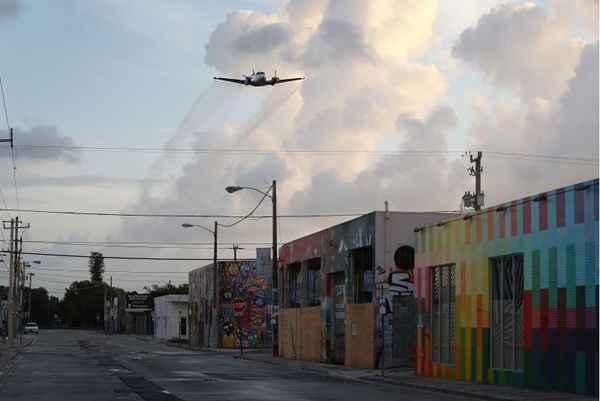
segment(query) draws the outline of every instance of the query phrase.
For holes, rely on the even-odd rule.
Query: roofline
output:
[[[597,184],[600,182],[598,177],[583,181],[582,181],[556,188],[548,189],[550,190],[543,191],[513,199],[488,207],[476,212],[463,212],[463,216],[445,220],[441,220],[437,223],[424,225],[415,227],[415,232],[421,231],[425,229],[454,222],[460,220],[470,219],[471,218],[478,215],[482,215],[490,211],[500,211],[511,206],[512,203],[522,201],[528,199],[535,201],[540,195],[547,194],[561,190],[573,190],[568,188],[578,189],[576,187],[590,183],[592,185]]]
[[[374,210],[359,216],[357,216],[348,220],[343,221],[339,223],[325,228],[321,230],[310,233],[300,237],[294,239],[294,240],[283,243],[278,249],[295,242],[326,231],[333,228],[340,226],[365,217],[372,214],[386,213],[386,210]],[[455,215],[460,213],[460,211],[453,211],[447,210],[449,211],[388,211],[388,213],[393,214],[442,214]]]

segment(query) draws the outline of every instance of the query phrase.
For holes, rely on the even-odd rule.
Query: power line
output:
[[[176,258],[154,257],[125,256],[109,256],[103,255],[103,259],[111,259],[134,260],[163,261],[213,261],[213,258]],[[89,258],[91,255],[73,254],[45,253],[41,252],[24,252],[22,251],[18,254],[25,255],[48,256],[60,257],[75,258]],[[8,250],[2,250],[3,253],[16,253],[16,252]],[[221,261],[232,261],[232,259],[218,259]]]
[[[12,141],[10,151],[12,163],[12,173],[15,192],[15,196],[17,208],[20,208],[20,204],[16,173],[16,151],[14,147]],[[5,92],[1,77],[0,78],[0,89],[2,97],[4,113],[8,132],[9,132],[12,138],[13,133],[9,119],[8,114],[7,104]]]
[[[100,245],[96,244],[74,243],[66,243],[30,241],[23,240],[24,243],[33,243],[64,246],[73,246],[93,248],[114,248],[147,249],[174,249],[185,250],[200,251],[205,250],[210,251],[214,250],[214,247],[199,247],[185,246],[151,245],[140,245],[118,244],[114,244]],[[226,250],[231,249],[230,247],[217,247],[221,250]]]
[[[218,224],[221,226],[225,228],[230,228],[238,224],[251,217],[253,214],[260,206],[266,198],[268,196],[268,192],[273,188],[273,184],[263,195],[263,196],[257,204],[249,213],[235,221],[235,222],[228,224]]]
[[[244,218],[257,219],[271,219],[273,215],[237,215],[215,214],[196,214],[174,213],[126,213],[97,211],[99,212],[77,211],[55,210],[29,209],[4,208],[0,210],[22,213],[60,214],[65,215],[101,216],[124,217],[181,218],[203,218],[240,219]],[[286,218],[290,219],[303,218],[332,218],[355,217],[360,217],[371,212],[356,212],[354,213],[323,213],[301,214],[278,214],[277,218]],[[431,211],[402,211],[402,213],[457,213],[460,211],[450,210]]]
[[[59,150],[85,152],[83,151],[106,152],[169,153],[223,153],[256,155],[279,154],[305,154],[324,155],[367,154],[383,156],[421,156],[425,157],[440,156],[461,155],[470,152],[471,150],[385,150],[359,149],[278,149],[256,148],[171,148],[123,146],[119,147],[105,146],[77,146],[55,145],[17,145],[18,148],[36,151],[54,151]],[[592,158],[573,157],[556,155],[510,152],[485,151],[486,155],[490,156],[522,158],[524,160],[541,160],[555,162],[578,162],[598,164],[598,159]]]
[[[76,245],[80,244],[85,245],[96,245],[100,246],[118,244],[126,244],[155,245],[153,244],[168,245],[195,246],[211,245],[215,242],[188,242],[166,241],[77,241],[79,240],[66,241],[33,240],[23,240],[23,243],[31,243],[50,244],[67,245],[71,244]],[[220,244],[225,245],[231,245],[235,244],[244,245],[259,245],[272,244],[268,241],[260,242],[229,242],[219,241]],[[283,245],[283,242],[279,243]],[[213,250],[213,247],[209,248]]]
[[[107,275],[119,273],[136,274],[157,274],[161,275],[166,274],[187,274],[190,272],[172,271],[142,271],[120,270],[105,270],[103,274]],[[45,267],[36,267],[31,270],[35,272],[40,271],[45,271],[57,273],[69,272],[78,273],[89,273],[89,269],[68,269]]]

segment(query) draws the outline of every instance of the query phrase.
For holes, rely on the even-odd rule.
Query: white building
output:
[[[188,338],[189,329],[188,312],[188,294],[181,295],[167,295],[154,298],[154,310],[153,314],[154,320],[154,336],[161,339],[168,340],[179,339],[183,340]]]

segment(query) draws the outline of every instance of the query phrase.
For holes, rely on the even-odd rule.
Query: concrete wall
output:
[[[279,340],[280,355],[286,358],[317,362],[321,361],[322,331],[322,324],[320,316],[321,311],[319,306],[314,307],[307,307],[282,309],[280,313]]]
[[[166,340],[175,339],[187,339],[189,332],[188,299],[188,295],[167,295],[155,298],[154,299],[154,336],[158,338]],[[186,330],[184,335],[180,335],[180,319],[185,317],[186,323]]]
[[[396,294],[389,289],[388,280],[390,275],[400,271],[395,264],[394,255],[398,248],[407,245],[415,247],[414,229],[419,226],[434,224],[441,220],[454,217],[458,215],[445,213],[419,213],[397,212],[377,212],[375,216],[375,265],[377,266],[375,280],[378,289],[377,297],[385,297],[391,308],[389,314],[384,317],[383,324],[385,354],[384,359],[385,366],[405,365],[407,360],[414,361],[414,356],[407,356],[400,359],[395,359],[392,350],[394,344],[393,331],[394,302],[393,298]],[[381,330],[382,319],[376,315],[375,325],[377,330]],[[409,338],[416,338],[415,333],[410,333]],[[413,353],[417,349],[413,347]],[[412,272],[408,272],[412,277]]]
[[[213,265],[209,264],[200,268],[195,269],[189,272],[189,292],[190,314],[190,331],[189,338],[191,347],[217,347],[218,341],[218,325],[211,320],[216,314],[216,305],[214,301],[213,284]]]
[[[597,179],[522,199],[508,202],[499,207],[486,209],[467,218],[449,221],[444,224],[425,227],[417,233],[416,271],[418,316],[417,374],[428,376],[439,376],[472,382],[512,385],[549,391],[553,390],[598,395],[598,183]],[[523,324],[522,329],[524,368],[518,371],[491,368],[490,257],[523,254]],[[431,356],[431,266],[454,265],[456,279],[454,325],[454,364],[433,363]]]
[[[389,212],[386,219],[385,212],[373,212],[287,243],[280,248],[279,301],[281,306],[285,307],[286,290],[286,272],[289,264],[301,262],[302,271],[306,270],[306,261],[317,257],[321,259],[321,275],[320,324],[322,328],[320,356],[321,361],[330,361],[334,359],[335,337],[332,332],[333,328],[332,310],[333,304],[331,291],[332,287],[332,273],[344,273],[347,313],[354,313],[355,322],[360,328],[360,334],[352,335],[352,328],[350,323],[345,324],[346,342],[344,347],[349,366],[373,366],[376,349],[376,331],[379,326],[379,317],[374,313],[380,296],[390,297],[390,306],[393,294],[389,293],[387,281],[389,274],[397,270],[394,264],[393,254],[400,245],[414,244],[414,230],[416,226],[434,222],[449,215],[436,213],[415,213]],[[354,276],[355,268],[351,263],[350,251],[367,246],[373,246],[373,281],[376,285],[372,304],[354,304]],[[280,336],[292,336],[296,339],[301,337],[304,326],[293,325],[289,327],[280,327]],[[386,363],[391,364],[391,313],[386,319]],[[290,338],[282,338],[280,344],[287,349],[284,354],[290,354]],[[305,287],[306,274],[300,273],[301,287]],[[290,318],[282,309],[280,320],[284,321]],[[366,320],[372,320],[369,325]],[[369,344],[362,343],[363,339]]]
[[[373,369],[375,366],[375,308],[373,304],[347,304],[346,327],[346,340],[345,365],[349,367]]]

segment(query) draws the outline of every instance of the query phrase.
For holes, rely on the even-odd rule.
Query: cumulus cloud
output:
[[[206,48],[205,62],[223,74],[246,74],[252,66],[262,69],[278,68],[281,75],[304,73],[309,78],[301,83],[263,88],[245,88],[216,82],[195,105],[170,143],[188,146],[242,149],[351,149],[372,150],[382,146],[405,150],[447,150],[449,134],[462,126],[451,105],[445,107],[447,83],[438,66],[423,61],[422,54],[431,44],[437,9],[436,2],[411,0],[353,1],[299,0],[288,3],[274,13],[243,11],[230,13],[211,35]],[[258,202],[257,194],[247,190],[227,195],[223,188],[228,185],[254,186],[264,190],[277,178],[280,213],[369,211],[382,208],[386,199],[393,210],[458,210],[462,193],[473,185],[465,160],[436,156],[408,155],[388,157],[357,152],[332,155],[304,153],[246,154],[248,153],[200,154],[185,160],[168,179],[168,185],[148,184],[141,189],[139,198],[125,209],[140,212],[205,212],[243,214]],[[598,45],[584,47],[574,38],[563,18],[529,3],[496,8],[481,17],[477,25],[461,35],[454,49],[457,57],[491,77],[494,85],[517,88],[519,96],[507,103],[483,102],[474,110],[473,124],[467,131],[468,148],[499,151],[580,155],[592,144],[597,144],[597,114],[590,109],[599,103],[589,82]],[[558,165],[533,166],[528,162],[487,158],[484,153],[484,185],[490,205],[533,190],[543,190],[589,176],[589,167],[563,168]],[[181,230],[179,221],[156,225],[143,220],[128,220],[113,237],[143,240],[185,240],[207,238],[207,233]],[[222,242],[269,240],[271,228],[269,220],[250,220],[219,233]],[[288,240],[335,223],[337,219],[292,221],[280,220],[280,239]],[[241,121],[230,110],[239,97],[257,104],[255,115]],[[265,201],[258,213],[270,214],[270,205]],[[162,158],[156,165],[161,170],[169,158]]]
[[[41,151],[39,150],[23,148],[18,150],[19,158],[27,159],[33,161],[44,161],[57,160],[69,163],[75,163],[79,161],[79,156],[74,152],[62,149],[59,147],[68,146],[74,146],[74,142],[71,137],[60,134],[56,126],[41,125],[33,127],[29,130],[22,130],[18,128],[13,128],[13,142],[16,147],[34,145],[43,145],[51,148]],[[0,152],[0,157],[10,157],[8,149],[8,144]],[[0,137],[9,138],[9,132],[0,130]]]
[[[19,13],[21,8],[21,4],[20,0],[0,0],[0,20],[5,19],[12,18],[16,17]]]
[[[521,96],[528,98],[540,97],[551,98],[560,95],[565,89],[566,80],[571,78],[584,42],[573,37],[571,20],[557,10],[553,11],[530,2],[505,4],[493,9],[481,17],[476,26],[463,31],[453,48],[452,54],[459,59],[477,67],[497,84],[510,86],[516,88]]]
[[[476,107],[475,120],[469,134],[469,141],[472,147],[495,151],[507,150],[507,143],[511,143],[511,148],[518,149],[531,153],[598,159],[599,140],[598,93],[598,42],[586,45],[581,54],[575,72],[575,76],[566,82],[567,90],[557,100],[547,100],[538,98],[513,104],[503,104],[496,106],[484,103]],[[502,159],[489,161],[487,170],[490,174],[491,183],[495,190],[503,194],[518,194],[523,188],[515,183],[527,183],[530,192],[540,191],[550,188],[597,176],[598,172],[597,165],[568,165],[552,163],[541,166],[532,166],[530,161],[513,161]]]

